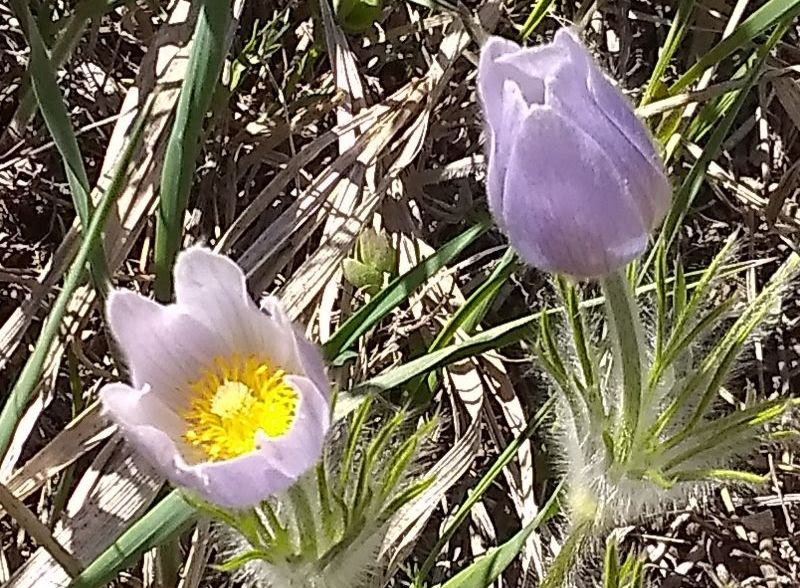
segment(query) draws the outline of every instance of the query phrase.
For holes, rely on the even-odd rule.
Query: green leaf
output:
[[[571,388],[571,384],[562,354],[561,350],[556,342],[551,323],[550,313],[542,311],[539,315],[539,337],[537,342],[541,356],[545,359],[550,374],[559,385],[564,388]],[[570,394],[569,389],[564,392],[569,396]]]
[[[453,362],[478,355],[490,350],[496,350],[535,336],[534,329],[542,313],[534,313],[482,331],[463,341],[424,355],[399,366],[390,368],[358,385],[350,393],[361,394],[371,391],[378,393],[388,391],[398,387],[416,377]],[[764,260],[727,265],[720,273],[720,277],[735,275],[751,267],[757,267],[765,264]],[[603,304],[603,298],[595,298],[581,303],[583,309]],[[653,284],[637,287],[637,296],[654,290]],[[690,272],[686,274],[687,279],[701,276],[703,272]],[[692,289],[698,284],[691,282],[686,287]],[[551,313],[558,312],[559,308],[545,311]]]
[[[725,117],[732,107],[736,104],[737,91],[730,91],[720,96],[715,100],[707,102],[691,120],[686,128],[684,135],[687,141],[691,141],[697,143],[714,130],[719,120]],[[745,61],[735,70],[730,80],[746,84],[748,74],[754,63],[755,54]],[[669,132],[675,132],[680,125],[680,119],[674,121]],[[680,113],[680,110],[674,111]]]
[[[650,103],[656,95],[657,90],[662,86],[662,80],[671,59],[683,42],[692,20],[696,0],[681,0],[678,6],[667,36],[659,52],[659,58],[652,72],[647,86],[640,102],[640,107]]]
[[[327,543],[333,540],[335,531],[334,526],[335,522],[334,519],[335,515],[333,505],[333,490],[328,482],[326,458],[324,449],[321,458],[315,469],[317,485],[317,494],[320,505],[322,529]]]
[[[793,253],[771,278],[768,283],[706,357],[699,372],[709,374],[713,372],[713,376],[700,397],[700,401],[693,415],[683,427],[684,432],[691,431],[701,420],[727,378],[733,364],[746,340],[764,319],[768,313],[774,309],[774,304],[787,281],[795,276],[800,262],[800,256]],[[687,391],[678,398],[685,403],[689,396],[695,391],[687,385]],[[681,438],[680,434],[675,438]]]
[[[571,331],[573,340],[573,344],[580,363],[584,381],[587,388],[593,389],[597,383],[594,361],[587,343],[586,330],[582,314],[579,307],[579,298],[575,285],[568,283],[564,277],[558,277],[556,281]]]
[[[343,274],[345,279],[356,288],[365,290],[371,294],[378,291],[383,283],[383,274],[373,267],[352,258],[345,258],[342,263]]]
[[[776,24],[781,28],[793,20],[800,11],[800,0],[770,0],[755,11],[752,15],[739,25],[731,35],[723,39],[710,50],[703,54],[700,59],[675,82],[670,89],[670,94],[674,95],[684,90],[701,76],[705,70],[717,64],[730,55],[747,44],[752,42],[760,35]]]
[[[558,513],[558,498],[561,492],[563,481],[557,487],[534,520],[529,523],[509,540],[478,558],[466,568],[445,582],[440,588],[484,588],[491,585],[511,563],[523,548],[530,534]]]
[[[135,562],[142,553],[164,542],[178,533],[194,520],[197,511],[184,500],[179,491],[174,490],[128,529],[109,547],[87,566],[81,574],[72,581],[70,588],[94,588],[105,585],[121,570]]]
[[[294,520],[296,521],[299,536],[300,546],[300,553],[306,558],[312,561],[318,557],[318,544],[317,540],[315,519],[310,502],[301,484],[294,484],[288,491],[289,498],[293,507]]]
[[[273,541],[271,545],[270,553],[277,557],[285,557],[293,551],[292,540],[290,533],[286,526],[282,524],[269,500],[267,500],[261,503],[261,509],[267,520],[269,528],[273,537]]]
[[[323,346],[323,353],[328,360],[333,360],[352,345],[360,337],[400,304],[408,300],[408,294],[436,273],[489,228],[489,219],[477,224],[444,245],[435,253],[404,274],[391,281],[386,287],[371,300],[352,315],[332,336]]]
[[[345,490],[348,478],[351,476],[359,439],[361,435],[370,412],[372,401],[372,397],[367,396],[363,402],[358,407],[348,429],[348,433],[345,447],[341,461],[341,466],[338,484],[338,490],[342,495]]]
[[[505,448],[482,478],[475,485],[468,497],[448,520],[447,526],[440,533],[438,539],[420,568],[414,580],[414,586],[421,586],[434,565],[441,550],[467,517],[473,507],[482,497],[497,477],[516,454],[519,448],[542,423],[554,405],[554,399],[552,396],[539,410],[529,422],[524,430]]]
[[[434,421],[428,421],[421,427],[400,446],[392,457],[389,466],[386,470],[381,486],[377,494],[379,500],[384,501],[396,490],[399,484],[407,473],[408,467],[412,460],[417,454],[417,448],[422,439],[429,434],[434,425]]]
[[[501,288],[518,266],[516,255],[512,249],[508,248],[499,262],[488,277],[451,316],[447,323],[437,336],[431,346],[431,350],[438,349],[453,341],[456,332],[460,329],[469,334],[473,334],[485,317]]]
[[[72,15],[53,24],[63,29],[59,34],[50,54],[50,69],[55,72],[64,64],[80,41],[87,26],[91,20],[99,18],[116,6],[122,4],[127,0],[84,0],[76,6],[75,11]],[[18,106],[13,119],[9,126],[18,132],[30,123],[36,108],[36,99],[31,86],[24,82],[23,90],[18,100]]]
[[[683,265],[679,256],[675,264],[675,279],[673,283],[673,325],[682,319],[685,315],[685,311],[687,300],[686,282]]]
[[[644,566],[646,558],[642,555],[634,552],[629,554],[626,558],[620,570],[620,574],[618,588],[642,588],[644,580]]]
[[[376,470],[377,461],[381,456],[395,431],[402,423],[405,417],[404,413],[399,413],[385,422],[371,440],[368,447],[361,460],[355,492],[353,496],[351,509],[356,517],[360,516],[367,508],[369,504],[369,498],[372,494],[368,489],[371,485],[370,478]]]
[[[573,567],[576,559],[579,553],[588,539],[591,531],[591,523],[585,522],[572,528],[566,538],[558,554],[549,567],[546,575],[539,588],[558,588],[563,586],[570,571]]]
[[[334,0],[334,8],[335,14],[339,23],[346,32],[353,33],[360,33],[371,27],[381,14],[383,8],[383,4],[382,0]]]
[[[603,588],[620,588],[620,573],[619,556],[616,539],[610,535],[606,543],[606,550],[604,560],[603,583]]]
[[[214,565],[213,568],[219,571],[228,573],[233,572],[239,569],[250,562],[259,560],[266,561],[271,561],[271,556],[270,552],[261,550],[251,550],[229,559],[221,564]]]
[[[751,440],[757,435],[764,424],[778,418],[800,402],[796,399],[780,399],[760,402],[754,405],[704,423],[705,424],[679,439],[672,438],[662,445],[667,450],[674,447],[680,449],[680,453],[671,457],[662,467],[668,476],[670,470],[681,466],[689,460],[695,460],[703,456],[720,452],[721,447],[725,452],[741,443],[742,439]]]
[[[701,317],[690,331],[681,339],[670,343],[660,360],[655,363],[651,371],[650,388],[656,386],[664,370],[671,366],[674,362],[694,344],[700,342],[703,336],[717,325],[726,317],[737,300],[736,296],[731,296],[715,306]]]
[[[715,156],[733,124],[751,89],[758,79],[769,52],[785,33],[789,25],[790,20],[785,20],[776,29],[765,44],[758,49],[757,58],[750,70],[743,88],[738,91],[734,104],[723,118],[719,119],[712,134],[704,148],[702,154],[695,163],[674,196],[673,204],[661,230],[660,236],[665,242],[665,246],[669,250],[677,237],[684,217],[688,212],[695,197],[705,179],[705,175],[709,165]],[[800,1],[787,2],[783,4],[791,4],[793,11],[800,10]],[[738,35],[748,23],[743,23],[736,33],[727,39],[724,43]],[[777,3],[773,0],[759,10],[754,16],[769,6]],[[652,254],[643,267],[644,271],[652,262]],[[709,54],[700,59],[702,63]]]
[[[397,258],[395,250],[386,235],[375,230],[370,227],[360,233],[356,248],[359,260],[378,271],[382,273],[392,274],[396,273]]]
[[[531,333],[531,328],[539,319],[539,313],[523,317],[481,332],[464,341],[424,355],[397,367],[389,369],[358,385],[355,390],[362,392],[374,391],[379,392],[391,390],[419,375],[461,359],[478,355],[488,350],[501,348],[507,345],[519,342]]]
[[[663,348],[665,357],[658,354],[652,368],[650,378],[650,387],[656,385],[664,369],[668,367],[686,347],[698,338],[710,324],[696,326],[688,336],[684,335],[685,330],[694,321],[706,299],[714,282],[721,277],[721,267],[730,256],[738,239],[735,231],[726,241],[722,248],[703,271],[699,280],[692,290],[692,294],[687,304],[686,288],[682,265],[678,262],[676,268],[678,274],[673,282],[673,299],[679,300],[677,304],[673,303],[673,311],[674,319],[668,340]],[[665,245],[661,241],[658,246],[660,251],[665,251]],[[707,314],[700,322],[709,319]],[[667,253],[662,253],[664,260]],[[680,312],[675,311],[680,306]]]
[[[133,126],[131,135],[111,175],[111,181],[97,208],[93,212],[89,225],[78,250],[68,269],[63,285],[40,332],[33,351],[28,358],[0,413],[0,455],[5,455],[19,420],[26,409],[29,401],[37,386],[52,344],[58,335],[60,325],[72,296],[81,283],[87,261],[101,238],[104,225],[107,217],[122,190],[130,162],[141,141],[144,123],[152,107],[152,100],[148,99]]]
[[[655,263],[655,277],[654,282],[656,294],[656,334],[654,360],[654,365],[658,365],[661,361],[663,350],[666,344],[667,316],[667,274],[666,251],[663,242],[659,242],[656,246]]]
[[[753,485],[760,485],[768,483],[770,479],[769,474],[761,475],[746,471],[714,468],[707,468],[695,470],[678,471],[671,475],[676,482],[687,481],[704,481],[713,480],[725,483],[733,483]]]
[[[474,333],[482,321],[503,285],[517,266],[516,255],[512,249],[508,248],[498,264],[493,270],[487,279],[455,310],[429,347],[428,353],[443,348],[455,339],[456,333],[460,330],[467,334]],[[427,382],[428,390],[435,390],[438,385],[438,375],[434,373],[429,375]],[[408,386],[413,392],[417,392],[422,382],[419,378],[417,384],[412,384]]]
[[[698,435],[710,437],[697,450],[713,449],[715,442],[724,442],[724,431],[717,431],[717,428],[725,426],[729,418],[736,419],[748,414],[748,410],[740,411],[722,418],[718,418],[700,428],[695,427],[703,417],[726,377],[744,341],[763,316],[759,317],[759,310],[756,306],[758,297],[708,354],[700,368],[695,370],[688,382],[682,386],[679,394],[662,414],[648,434],[654,441],[670,423],[682,425],[681,431],[662,444],[660,449],[665,450],[673,448]],[[689,402],[699,395],[700,399],[691,418],[687,418],[685,413],[695,405]],[[669,463],[674,465],[694,455],[685,454]],[[755,407],[769,406],[766,404]]]
[[[26,2],[22,0],[11,0],[11,4],[27,36],[31,51],[29,69],[33,90],[42,116],[62,159],[74,205],[84,231],[88,232],[92,213],[89,182],[72,124],[44,43]],[[105,291],[108,273],[101,240],[93,244],[89,258],[92,265],[92,275],[96,286],[101,294]]]
[[[523,40],[527,40],[533,33],[551,9],[554,2],[553,0],[536,0],[532,8],[530,13],[522,27],[520,33],[520,38]]]
[[[228,24],[231,18],[229,1],[203,0],[196,22],[186,76],[183,82],[170,137],[167,144],[161,178],[159,211],[157,219],[155,245],[155,295],[162,301],[169,301],[171,294],[171,273],[174,260],[180,247],[184,224],[184,218],[190,191],[195,175],[195,163],[201,147],[203,123],[219,80],[224,59],[233,36],[228,34]]]
[[[577,377],[573,372],[571,380],[575,382],[582,395],[588,411],[590,420],[598,425],[604,421],[606,417],[602,398],[600,392],[595,359],[586,334],[586,327],[583,314],[580,307],[580,300],[578,290],[576,286],[563,277],[557,277],[556,282],[557,288],[561,296],[566,317],[572,335],[573,347],[580,363],[583,382],[578,382]],[[576,412],[575,417],[580,417]]]

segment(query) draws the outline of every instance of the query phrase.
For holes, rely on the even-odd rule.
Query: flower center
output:
[[[200,378],[189,385],[193,395],[189,409],[183,416],[188,426],[183,436],[187,443],[202,450],[211,461],[231,459],[253,451],[256,447],[256,432],[261,431],[268,437],[280,437],[289,431],[295,420],[299,395],[285,382],[285,373],[281,370],[274,370],[266,363],[252,356],[245,358],[233,356],[215,359],[213,368],[206,370]]]

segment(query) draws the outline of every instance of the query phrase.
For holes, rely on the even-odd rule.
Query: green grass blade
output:
[[[520,32],[520,38],[523,40],[527,40],[533,33],[548,13],[553,5],[554,0],[536,0],[534,5]]]
[[[749,92],[759,77],[765,61],[772,47],[782,38],[788,27],[790,21],[784,21],[773,33],[769,39],[758,51],[758,58],[750,70],[745,85],[738,93],[734,104],[719,122],[704,148],[701,156],[695,163],[677,191],[670,211],[662,227],[659,238],[664,240],[665,248],[669,250],[677,237],[683,220],[688,212],[697,193],[705,180],[705,175],[709,165],[717,153],[734,122],[737,115],[747,98]],[[647,262],[641,267],[640,278],[645,275],[648,269],[653,262],[655,254],[652,250]]]
[[[145,121],[152,106],[152,102],[148,101],[134,125],[132,134],[113,172],[111,181],[107,190],[94,212],[80,247],[68,271],[62,288],[42,328],[33,351],[25,364],[0,413],[0,455],[5,455],[18,422],[24,412],[40,378],[50,347],[57,336],[61,322],[73,293],[81,282],[85,267],[91,252],[101,237],[106,218],[122,189],[127,170],[134,153],[140,143]]]
[[[417,376],[461,359],[472,357],[493,349],[498,349],[518,342],[531,334],[531,330],[536,324],[539,319],[539,313],[523,317],[484,331],[462,342],[448,346],[410,361],[395,368],[391,368],[364,382],[356,388],[359,392],[375,391],[379,392],[391,390],[407,382]]]
[[[393,309],[408,299],[409,294],[443,267],[488,229],[490,220],[486,219],[470,228],[444,245],[435,253],[401,276],[397,277],[371,300],[350,317],[332,336],[323,346],[323,353],[328,360],[333,360],[346,350],[361,336],[389,313]]]
[[[448,321],[431,344],[429,351],[439,349],[452,342],[456,333],[460,329],[469,334],[473,333],[483,319],[501,287],[516,268],[516,255],[510,247],[485,282],[472,293],[462,306],[456,309]]]
[[[681,0],[674,17],[673,22],[663,46],[660,51],[658,60],[654,68],[647,86],[640,101],[640,107],[644,106],[652,101],[663,83],[662,79],[671,59],[683,41],[691,23],[696,0]]]
[[[558,498],[561,492],[563,481],[555,490],[536,517],[510,539],[498,547],[489,551],[460,572],[445,582],[440,588],[484,588],[491,585],[511,563],[522,549],[531,533],[555,515],[558,510]]]
[[[161,179],[159,212],[157,220],[155,244],[155,291],[157,298],[163,301],[169,300],[171,293],[171,273],[174,260],[180,247],[185,213],[194,176],[195,163],[201,147],[203,123],[219,80],[224,58],[233,36],[227,34],[228,24],[231,18],[229,2],[214,0],[204,0],[196,22],[191,52],[176,111],[175,119],[167,145]]]
[[[88,229],[92,212],[89,181],[68,112],[45,46],[36,23],[32,16],[27,3],[22,0],[11,0],[11,5],[26,34],[30,49],[29,73],[34,93],[43,118],[63,161],[65,172],[75,208],[84,231]],[[93,278],[99,291],[104,292],[108,274],[101,241],[93,245],[90,257]]]
[[[472,334],[484,318],[489,308],[503,285],[516,267],[516,255],[510,247],[489,276],[468,298],[459,308],[455,310],[429,347],[428,352],[443,348],[454,340],[456,333],[460,330],[467,334]],[[427,381],[427,390],[434,390],[438,385],[438,374],[429,374]],[[410,385],[411,390],[417,392],[422,382],[421,378],[416,385]]]
[[[759,36],[774,25],[781,23],[778,29],[782,29],[800,13],[800,0],[770,0],[754,12],[750,17],[740,24],[732,34],[721,41],[705,54],[676,81],[670,88],[670,94],[674,95],[684,90],[701,76],[704,71],[718,63]]]
[[[372,391],[378,393],[393,389],[422,374],[454,362],[517,343],[536,334],[534,330],[541,318],[541,313],[534,313],[482,331],[467,339],[414,359],[404,364],[390,368],[358,385],[352,392],[359,394]],[[720,273],[720,278],[738,274],[755,264],[762,265],[761,261],[756,262],[729,264]],[[580,307],[593,307],[603,304],[603,298],[595,298],[581,302]],[[635,295],[639,296],[654,290],[654,285],[645,285],[637,288]],[[687,279],[699,278],[704,272],[696,271],[685,274]],[[687,288],[694,289],[697,282],[687,282]],[[562,312],[563,309],[549,309],[548,313]]]
[[[504,449],[487,472],[475,486],[467,498],[459,507],[456,512],[449,520],[447,527],[442,530],[438,539],[417,574],[414,581],[414,586],[422,586],[425,579],[434,565],[441,550],[469,514],[472,508],[482,497],[497,477],[516,454],[523,442],[540,426],[554,404],[556,400],[552,396],[539,410],[529,422],[525,429]]]
[[[196,511],[189,503],[185,501],[177,489],[172,492],[122,534],[117,540],[84,569],[82,573],[71,582],[70,588],[94,588],[105,585],[121,570],[135,562],[142,553],[166,541],[185,528],[196,516]]]
[[[717,124],[735,104],[738,94],[738,90],[720,95],[717,99],[706,103],[690,121],[683,134],[687,141],[698,143],[708,135],[713,132]],[[747,84],[749,73],[754,61],[752,57],[738,67],[731,78],[731,82],[738,82],[741,86]],[[666,141],[673,132],[677,131],[677,125],[669,129],[669,134],[659,135]]]
[[[68,59],[81,39],[86,28],[91,19],[100,17],[117,5],[123,4],[125,0],[83,0],[77,6],[73,15],[69,17],[51,51],[50,58],[51,69],[56,70]],[[31,87],[26,80],[13,120],[9,126],[19,133],[29,123],[36,110],[36,99]]]

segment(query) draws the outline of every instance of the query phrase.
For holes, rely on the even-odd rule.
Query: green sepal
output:
[[[229,559],[221,564],[213,564],[212,567],[217,571],[229,573],[239,569],[250,562],[260,560],[269,562],[273,562],[271,555],[268,551],[254,549]]]

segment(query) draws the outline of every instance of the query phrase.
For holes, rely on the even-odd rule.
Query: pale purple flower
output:
[[[330,422],[330,391],[320,353],[291,323],[276,298],[266,298],[260,311],[247,293],[244,274],[233,261],[198,246],[181,253],[175,267],[176,303],[164,306],[130,291],[115,290],[108,299],[107,314],[109,323],[129,366],[133,384],[114,383],[104,386],[100,395],[105,412],[118,424],[124,436],[172,482],[222,507],[241,508],[255,505],[267,497],[285,490],[318,461]]]
[[[670,204],[671,189],[648,132],[635,115],[628,101],[606,78],[576,35],[564,28],[557,32],[552,43],[534,48],[523,48],[508,40],[492,36],[482,49],[477,83],[486,121],[488,162],[487,191],[491,212],[525,262],[540,269],[582,277],[605,275],[643,254],[651,231],[662,220]]]

